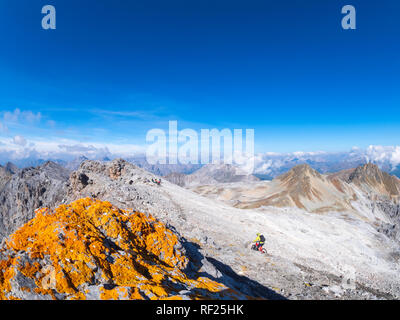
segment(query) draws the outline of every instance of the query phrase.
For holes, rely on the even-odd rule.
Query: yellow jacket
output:
[[[254,243],[259,242],[260,244],[264,244],[265,241],[261,241],[261,235],[258,235],[256,239],[253,241]]]

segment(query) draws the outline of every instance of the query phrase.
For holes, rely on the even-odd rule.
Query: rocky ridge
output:
[[[13,174],[8,175],[4,185],[0,190],[0,240],[14,231],[28,221],[34,217],[35,210],[42,207],[49,207],[53,208],[62,201],[65,196],[67,183],[69,178],[69,171],[58,165],[52,162],[48,162],[36,168],[31,167],[19,170]]]
[[[18,168],[14,167],[12,164],[8,163],[8,164],[3,167],[4,166],[0,166],[0,190],[4,188],[4,187],[11,178],[13,174],[15,174],[18,170]]]

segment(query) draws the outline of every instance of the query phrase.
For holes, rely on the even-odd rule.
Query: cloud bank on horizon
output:
[[[0,163],[13,162],[21,166],[36,164],[39,161],[54,160],[52,161],[70,162],[82,157],[95,160],[122,158],[128,159],[143,158],[146,152],[146,144],[140,144],[112,141],[108,142],[90,141],[90,138],[78,139],[69,138],[65,132],[59,130],[55,121],[43,116],[40,112],[36,113],[28,110],[17,109],[10,111],[4,111],[0,113],[0,129],[4,130],[0,134]],[[389,172],[397,170],[400,163],[400,146],[395,145],[391,146],[371,145],[366,148],[354,147],[349,151],[334,152],[325,150],[315,151],[276,152],[264,150],[255,154],[251,159],[254,163],[254,173],[274,176],[284,168],[289,169],[293,164],[304,163],[315,164],[322,171],[327,171],[335,169],[344,169],[367,162],[372,162]],[[30,136],[24,136],[15,132],[26,132]],[[322,164],[327,164],[325,168]]]
[[[48,160],[66,162],[70,162],[80,158],[85,158],[96,160],[123,158],[130,160],[145,158],[145,146],[130,144],[96,143],[84,143],[77,141],[65,139],[55,139],[47,141],[43,139],[38,140],[26,138],[18,135],[10,138],[0,137],[0,163],[13,162],[20,166],[29,165]],[[381,168],[389,172],[399,170],[400,160],[400,146],[385,146],[371,145],[365,149],[354,147],[349,151],[338,152],[318,151],[301,151],[284,153],[272,152],[256,153],[252,159],[254,163],[254,173],[265,175],[272,177],[296,164],[307,163],[314,166],[323,172],[334,171],[351,168],[364,163],[371,162],[378,164]]]

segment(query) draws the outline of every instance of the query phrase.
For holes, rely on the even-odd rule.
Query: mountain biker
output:
[[[265,238],[262,234],[258,233],[257,232],[257,236],[255,240],[253,240],[253,244],[254,242],[258,250],[261,250],[265,242]]]

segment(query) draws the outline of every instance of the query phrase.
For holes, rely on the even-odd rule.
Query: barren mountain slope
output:
[[[365,202],[371,203],[375,201],[387,199],[397,203],[399,196],[400,180],[396,177],[381,171],[376,165],[368,164],[353,169],[345,170],[327,175],[322,175],[307,165],[300,165],[293,168],[286,173],[271,181],[264,181],[252,183],[240,183],[205,185],[192,187],[193,191],[209,197],[224,201],[238,208],[258,208],[264,206],[289,207],[295,207],[303,209],[309,212],[346,211],[359,212],[360,206],[366,206]]]
[[[23,169],[10,176],[8,180],[0,191],[0,240],[14,231],[35,216],[33,211],[43,206],[54,208],[54,206],[61,202],[65,195],[67,182],[69,177],[69,172],[61,166],[51,162],[48,162],[36,168],[29,168]]]
[[[345,211],[352,209],[351,201],[354,200],[355,194],[353,190],[347,184],[340,180],[330,179],[314,170],[309,165],[300,165],[293,168],[286,173],[271,181],[264,181],[252,183],[235,183],[223,185],[206,186],[199,186],[191,189],[195,192],[212,197],[226,201],[235,207],[245,209],[258,208],[264,206],[289,207],[295,207],[303,209],[310,212]]]
[[[386,196],[394,201],[398,201],[400,194],[400,179],[387,173],[382,171],[374,164],[369,163],[362,166],[357,167],[349,176],[347,181],[348,183],[356,185],[361,188],[365,191],[370,194],[374,194],[377,196]]]
[[[229,164],[207,164],[193,173],[188,175],[172,173],[164,177],[167,180],[180,186],[188,187],[193,186],[199,185],[221,183],[247,181],[247,182],[254,181],[258,181],[259,179],[252,175],[247,173],[240,168]]]
[[[122,160],[105,164],[91,161],[84,162],[76,173],[72,175],[67,201],[88,196],[108,201],[123,209],[130,208],[151,214],[173,228],[187,240],[184,245],[191,259],[192,267],[212,275],[220,282],[245,294],[273,298],[278,296],[273,291],[289,298],[334,298],[340,296],[346,298],[388,298],[399,297],[400,287],[398,260],[400,255],[397,244],[376,230],[372,224],[386,216],[365,218],[356,214],[328,212],[321,215],[294,208],[238,209],[212,199],[208,199],[166,181],[159,186],[151,182],[153,175]],[[267,238],[266,245],[269,255],[265,256],[249,250],[249,244],[257,232],[262,232]],[[356,283],[354,289],[344,290],[344,283],[341,278],[353,273]],[[311,172],[306,172],[306,177],[341,192],[338,188]],[[310,189],[306,186],[297,193],[308,196]],[[281,183],[290,184],[290,175],[282,178]],[[323,193],[328,191],[321,188],[318,192]],[[317,198],[311,190],[312,200]]]
[[[175,173],[171,173],[165,176],[164,175],[164,179],[181,187],[185,187],[187,180],[188,175],[181,173],[173,172]]]
[[[1,191],[9,180],[10,180],[13,173],[8,170],[7,167],[0,166],[0,189]]]

